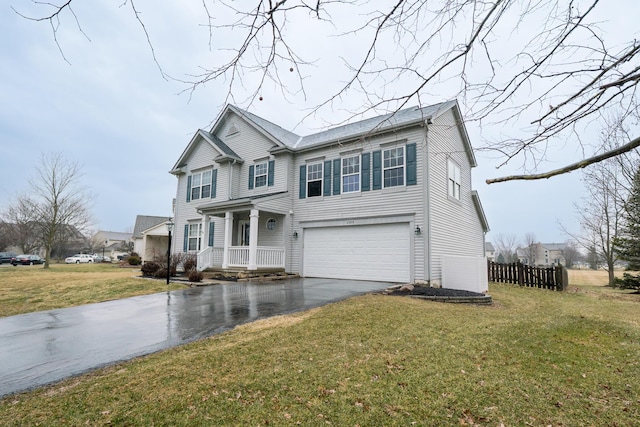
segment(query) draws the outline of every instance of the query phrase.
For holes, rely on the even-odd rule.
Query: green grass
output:
[[[40,266],[22,266],[14,267],[4,266],[0,268],[0,317],[8,316],[31,312],[67,307],[165,291],[167,290],[166,282],[161,280],[149,280],[138,278],[141,274],[139,268],[119,268],[116,264],[77,265],[53,264],[50,269],[46,270]],[[183,285],[171,284],[169,289],[182,289]]]
[[[254,322],[218,336],[128,362],[31,392],[12,396],[0,401],[0,417],[4,425],[124,425],[131,426],[256,425],[367,426],[421,425],[544,426],[636,425],[640,415],[639,387],[640,381],[640,296],[621,293],[593,292],[584,287],[563,293],[493,284],[489,288],[496,304],[490,307],[436,303],[402,297],[366,295],[306,312]]]

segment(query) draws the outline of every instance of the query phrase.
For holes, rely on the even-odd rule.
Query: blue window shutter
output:
[[[361,156],[361,160],[362,164],[361,169],[361,191],[370,191],[370,153],[363,153]]]
[[[324,162],[324,173],[323,192],[323,196],[331,196],[331,167],[332,163],[330,160]]]
[[[375,151],[371,154],[373,154],[373,185],[372,190],[378,190],[382,188],[382,160],[381,151]]]
[[[249,174],[248,189],[250,189],[250,190],[254,188],[254,167],[252,164],[249,169]]]
[[[333,162],[333,194],[335,195],[339,195],[341,190],[341,159],[334,159]]]
[[[216,198],[217,177],[217,175],[218,170],[214,169],[212,172],[211,191],[211,198]]]
[[[190,174],[187,179],[187,190],[186,201],[189,202],[190,202],[191,198],[191,183],[192,177]]]
[[[303,200],[306,196],[306,165],[301,165],[300,167],[299,188],[299,198]]]
[[[406,144],[406,185],[417,185],[417,157],[416,144],[414,143],[412,144]]]
[[[188,250],[188,241],[189,225],[187,224],[185,224],[184,229],[184,235],[183,248],[183,252],[187,252]]]
[[[273,186],[274,184],[275,161],[271,159],[268,163],[268,181],[267,185],[269,186]]]
[[[214,237],[214,228],[215,224],[212,220],[209,224],[208,242],[208,246],[211,247],[213,247]]]

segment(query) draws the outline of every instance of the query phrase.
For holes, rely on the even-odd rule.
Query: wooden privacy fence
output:
[[[553,290],[562,291],[566,290],[568,286],[568,276],[566,268],[560,265],[549,267],[533,267],[519,263],[496,263],[488,260],[488,281],[517,284],[521,286],[534,287]]]

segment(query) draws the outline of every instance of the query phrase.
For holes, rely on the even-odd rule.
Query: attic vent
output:
[[[228,129],[227,136],[235,135],[235,134],[239,133],[239,131],[235,124],[231,124],[231,125]]]

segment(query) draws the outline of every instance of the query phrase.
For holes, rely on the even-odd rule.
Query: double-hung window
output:
[[[307,165],[307,197],[315,197],[322,196],[323,163],[321,162]]]
[[[452,160],[448,158],[448,196],[460,201],[461,178],[461,174],[460,167]]]
[[[211,196],[211,191],[212,173],[211,169],[203,172],[193,174],[191,177],[191,194],[190,200],[196,200],[202,198],[207,198]]]
[[[189,224],[188,235],[188,251],[199,251],[201,247],[202,223],[193,223]]]
[[[265,163],[260,163],[255,165],[254,183],[254,187],[256,188],[260,187],[267,186],[268,168],[268,162],[263,162]]]
[[[405,182],[405,157],[404,146],[400,147],[392,148],[383,151],[383,182],[384,188],[398,186],[404,186]]]
[[[342,158],[342,193],[356,192],[360,192],[360,155]]]

